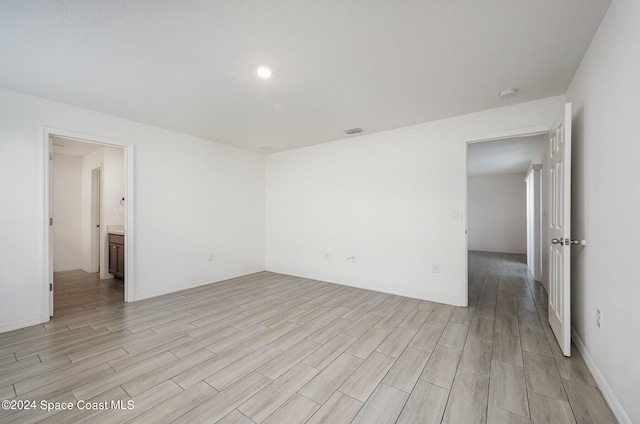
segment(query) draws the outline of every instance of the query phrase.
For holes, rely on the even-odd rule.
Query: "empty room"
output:
[[[640,132],[640,2],[629,0],[348,1],[188,1],[0,0],[0,423],[550,423],[640,423],[637,387],[640,376],[640,286],[635,268],[640,230],[629,225],[640,209],[640,185],[635,174]]]

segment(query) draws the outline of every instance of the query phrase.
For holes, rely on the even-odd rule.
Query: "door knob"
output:
[[[566,238],[562,238],[558,239],[554,238],[551,241],[552,244],[569,245],[579,245],[586,246],[586,240],[570,239]]]

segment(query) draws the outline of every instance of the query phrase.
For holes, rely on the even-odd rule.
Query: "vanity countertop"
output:
[[[108,225],[107,228],[107,233],[111,234],[120,235],[124,235],[124,225]]]

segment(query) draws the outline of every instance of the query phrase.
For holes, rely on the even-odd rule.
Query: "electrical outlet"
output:
[[[330,260],[330,255],[329,253],[325,253],[325,260]]]
[[[598,328],[602,328],[602,314],[600,309],[598,307],[596,311],[597,315],[596,320],[596,324]]]
[[[454,210],[451,211],[451,219],[458,219],[458,211],[454,209]]]
[[[438,273],[440,272],[440,268],[439,264],[433,264],[432,267],[432,273]]]

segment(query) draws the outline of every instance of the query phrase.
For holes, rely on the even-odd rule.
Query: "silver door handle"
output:
[[[586,240],[570,239],[566,238],[562,238],[558,239],[555,238],[551,240],[552,245],[553,244],[566,245],[579,245],[586,246]]]

